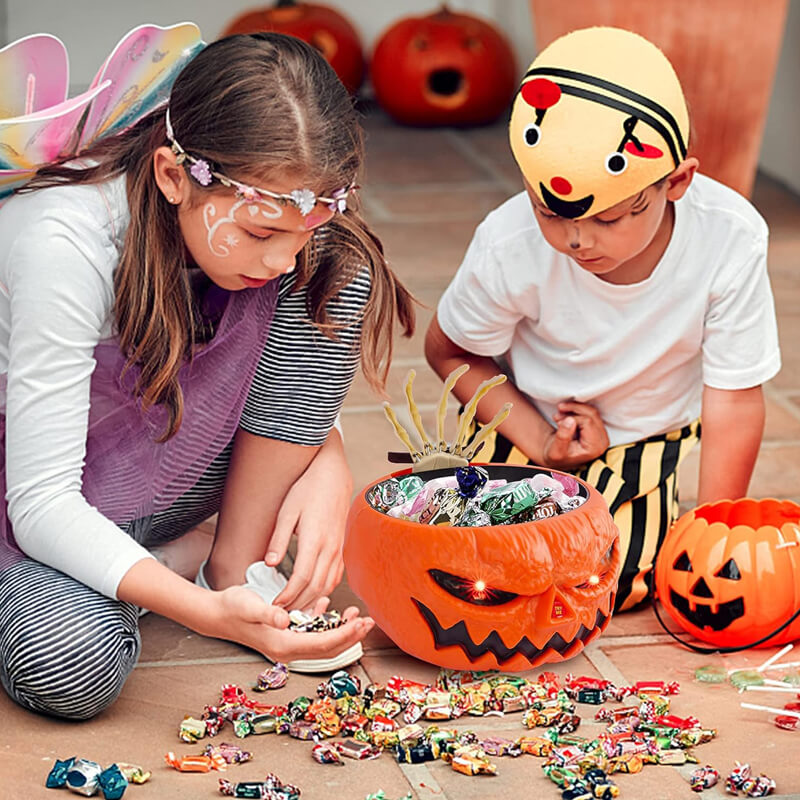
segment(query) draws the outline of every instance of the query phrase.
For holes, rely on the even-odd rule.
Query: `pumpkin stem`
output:
[[[297,5],[296,0],[277,0],[273,8],[278,8],[293,7]]]

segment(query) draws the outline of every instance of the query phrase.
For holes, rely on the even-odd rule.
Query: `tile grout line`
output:
[[[251,656],[225,656],[194,659],[178,660],[171,660],[140,662],[135,665],[135,669],[139,669],[190,666],[197,666],[227,664],[252,663],[266,663],[266,660],[256,655]]]
[[[478,166],[494,177],[495,179],[503,189],[516,195],[523,187],[503,174],[493,163],[479,152],[456,131],[447,129],[444,133],[446,138],[457,150],[474,164]]]
[[[445,791],[436,780],[433,776],[425,763],[415,764],[409,764],[399,763],[398,767],[403,774],[411,789],[415,796],[422,800],[427,800],[435,797],[441,800],[450,800]]]
[[[788,400],[787,393],[796,393],[791,390],[779,390],[767,384],[764,388],[764,392],[767,398],[773,400],[791,416],[796,420],[800,422],[800,411],[791,400]]]
[[[593,666],[600,674],[604,679],[609,680],[617,686],[624,686],[629,683],[624,675],[612,661],[599,644],[590,644],[588,647],[584,648],[583,653]]]

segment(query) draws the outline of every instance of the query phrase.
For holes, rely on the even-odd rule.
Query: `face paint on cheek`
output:
[[[222,225],[235,223],[234,214],[245,204],[246,200],[238,200],[229,210],[228,214],[212,222],[218,212],[213,202],[207,203],[203,210],[203,218],[207,233],[207,244],[211,253],[218,257],[226,257],[230,255],[230,248],[239,244],[236,236],[230,233],[224,237],[223,242],[215,242],[215,238]]]
[[[263,198],[258,201],[260,206],[262,206],[261,211],[262,216],[268,219],[275,219],[280,218],[283,214],[283,208],[277,204],[265,198]],[[252,209],[250,214],[253,214]]]

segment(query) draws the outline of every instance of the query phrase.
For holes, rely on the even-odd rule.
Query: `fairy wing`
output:
[[[34,169],[38,166],[53,161],[63,154],[73,153],[80,121],[92,100],[105,91],[109,85],[105,82],[76,97],[37,112],[8,119],[0,119],[0,170]]]
[[[180,23],[166,28],[154,25],[143,25],[135,28],[121,39],[98,72],[92,83],[93,88],[108,80],[110,88],[97,99],[90,110],[80,139],[80,149],[85,148],[100,137],[117,133],[132,125],[140,118],[166,101],[175,78],[186,63],[205,46],[197,26],[192,23]]]
[[[67,98],[69,79],[68,59],[65,46],[57,37],[47,34],[35,34],[15,41],[0,50],[0,84],[3,88],[0,98],[0,118],[14,118],[60,104]]]

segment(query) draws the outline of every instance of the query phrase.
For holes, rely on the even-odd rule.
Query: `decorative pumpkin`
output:
[[[278,0],[274,6],[246,12],[232,21],[220,36],[267,31],[272,31],[292,35],[305,41],[317,48],[331,65],[349,92],[355,93],[361,85],[365,71],[365,61],[358,33],[346,17],[334,9],[322,4],[299,2],[295,0]]]
[[[344,553],[349,583],[378,624],[405,652],[436,665],[458,669],[499,669],[519,672],[543,663],[570,659],[605,629],[611,617],[620,561],[619,535],[601,495],[585,483],[578,482],[586,503],[561,515],[526,523],[480,527],[433,527],[389,516],[374,509],[366,499],[369,487],[356,498],[349,513]],[[546,471],[530,467],[488,464],[489,477],[514,481]],[[452,469],[415,473],[426,479],[452,474]],[[407,470],[386,477],[399,477],[411,473]]]
[[[683,515],[666,536],[656,563],[655,582],[658,597],[676,623],[698,639],[723,647],[747,646],[775,630],[800,608],[800,506],[789,501],[743,499],[703,505]],[[760,646],[773,646],[800,638],[799,619]]]
[[[444,5],[439,11],[428,16],[406,18],[393,25],[382,35],[375,48],[370,68],[370,75],[378,102],[396,121],[411,125],[472,125],[486,123],[496,119],[508,106],[516,89],[517,79],[514,57],[510,44],[500,32],[486,21],[468,14],[451,12]]]

